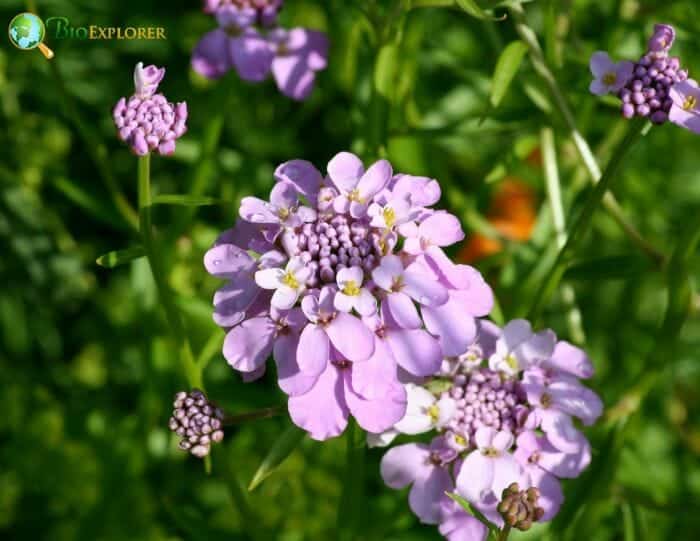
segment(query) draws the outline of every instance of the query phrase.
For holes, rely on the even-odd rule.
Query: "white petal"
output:
[[[258,271],[255,274],[255,281],[258,286],[264,289],[276,289],[280,286],[282,277],[284,276],[284,270],[277,268],[271,268]]]
[[[292,308],[296,302],[299,296],[299,291],[284,285],[277,289],[271,298],[271,305],[277,309],[284,310]]]

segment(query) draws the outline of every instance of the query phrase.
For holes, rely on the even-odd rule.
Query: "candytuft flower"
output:
[[[697,124],[693,119],[697,112],[693,105],[693,100],[685,101],[686,93],[693,83],[688,81],[688,72],[680,67],[680,58],[668,56],[675,37],[675,31],[671,25],[657,24],[654,28],[654,33],[649,40],[646,53],[635,63],[623,62],[614,65],[605,52],[595,52],[591,58],[590,65],[595,78],[590,87],[592,94],[601,95],[611,92],[616,93],[622,102],[621,111],[624,118],[631,118],[635,116],[648,118],[652,123],[661,124],[669,120],[677,124],[697,132]],[[672,109],[675,120],[670,119]]]
[[[398,488],[413,483],[409,499],[411,508],[423,522],[439,524],[440,532],[449,539],[486,539],[485,531],[473,517],[438,494],[438,490],[455,490],[497,526],[502,527],[505,521],[513,527],[526,529],[535,521],[550,520],[557,514],[563,498],[559,479],[577,477],[590,463],[590,445],[571,420],[574,416],[586,424],[594,423],[602,412],[602,403],[595,393],[583,386],[578,379],[593,376],[592,364],[582,350],[564,341],[558,341],[552,331],[534,332],[526,320],[512,320],[502,329],[485,320],[479,320],[477,338],[459,355],[446,357],[434,375],[420,383],[406,384],[408,405],[405,417],[385,432],[368,436],[370,443],[386,445],[398,434],[416,434],[432,430],[437,434],[430,444],[405,444],[389,450],[382,461],[382,476],[389,487]],[[513,483],[529,488],[525,491],[515,490]]]
[[[694,80],[690,79],[675,84],[670,91],[670,96],[672,103],[669,113],[669,120],[674,123],[696,133],[700,133],[700,89]]]
[[[209,400],[203,392],[198,389],[194,389],[188,393],[183,391],[176,393],[173,405],[174,410],[169,422],[169,428],[181,438],[179,445],[180,449],[187,451],[198,458],[202,458],[208,455],[212,444],[222,441],[224,434],[223,430],[224,412]]]
[[[383,159],[366,169],[358,157],[345,151],[329,161],[327,180],[308,161],[294,160],[278,166],[269,202],[251,197],[242,199],[237,227],[221,236],[205,257],[205,267],[212,274],[228,281],[215,295],[214,321],[227,330],[223,353],[230,365],[250,380],[263,374],[266,358],[272,353],[276,363],[280,387],[289,395],[288,408],[293,421],[317,439],[327,439],[343,432],[351,414],[365,430],[377,435],[391,428],[405,416],[408,394],[398,377],[421,378],[437,373],[444,358],[464,352],[476,335],[476,319],[489,314],[493,301],[491,290],[474,268],[453,264],[440,248],[464,237],[456,217],[427,208],[439,200],[439,186],[435,180],[394,174],[391,165]],[[452,400],[445,398],[428,407],[428,428],[446,423]],[[370,209],[399,208],[398,201],[405,201],[409,207],[398,222],[377,221]],[[410,254],[405,249],[407,235],[421,232],[435,242]],[[435,219],[450,226],[441,233]],[[254,260],[251,251],[261,255]]]
[[[130,145],[135,154],[142,156],[154,151],[162,155],[169,155],[174,152],[177,139],[187,131],[186,122],[188,114],[186,102],[182,102],[175,105],[167,100],[161,93],[155,94],[165,74],[165,69],[151,65],[144,68],[140,61],[135,67],[134,76],[135,93],[128,99],[122,97],[113,109],[113,118],[118,131],[119,138]]]
[[[324,33],[303,28],[284,29],[277,26],[277,15],[282,6],[282,0],[206,0],[204,11],[214,15],[219,27],[203,36],[193,50],[192,67],[198,73],[210,79],[218,79],[234,68],[242,79],[251,82],[263,82],[271,73],[281,92],[292,99],[303,100],[309,96],[313,88],[317,72],[326,69],[328,53],[328,41]]]
[[[610,93],[617,93],[630,79],[633,75],[634,67],[634,63],[627,61],[622,61],[618,63],[614,63],[606,52],[599,51],[593,54],[590,61],[590,69],[595,78],[590,87],[590,91],[596,95],[602,95]]]

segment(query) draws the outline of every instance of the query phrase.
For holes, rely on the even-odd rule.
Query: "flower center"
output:
[[[547,393],[543,393],[540,399],[540,403],[542,407],[546,409],[550,407],[553,401],[551,396]]]
[[[500,456],[500,452],[496,449],[492,447],[489,447],[485,448],[481,451],[483,455],[487,457],[494,458]]]
[[[465,446],[467,445],[467,441],[465,437],[459,434],[455,434],[454,439],[457,444],[461,446]]]
[[[283,284],[295,290],[299,289],[300,285],[298,281],[294,275],[291,271],[287,271],[284,275],[281,281]]]
[[[287,208],[282,207],[277,210],[277,214],[280,219],[284,221],[288,218],[290,214],[290,210]]]
[[[685,111],[689,111],[696,108],[697,104],[697,98],[694,96],[687,96],[684,102],[682,107]]]
[[[364,200],[360,195],[359,189],[356,188],[351,191],[347,196],[350,201],[352,201],[360,203],[364,203]]]
[[[519,366],[517,359],[513,354],[508,354],[505,359],[506,364],[513,370],[516,371],[518,370]]]
[[[617,77],[615,73],[613,72],[608,72],[603,75],[602,80],[605,85],[609,86],[615,84]]]
[[[404,285],[403,280],[403,276],[397,276],[392,279],[391,291],[394,292],[400,292]]]
[[[427,408],[426,412],[430,418],[432,423],[435,424],[439,419],[440,410],[436,403]]]
[[[342,292],[347,295],[352,296],[358,296],[360,293],[360,288],[354,280],[350,280],[346,282],[345,281]]]
[[[396,214],[394,209],[390,207],[385,207],[383,210],[383,216],[386,226],[390,228],[394,226],[396,222]]]

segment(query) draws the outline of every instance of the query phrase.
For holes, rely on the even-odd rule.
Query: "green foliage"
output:
[[[357,432],[322,444],[301,437],[284,416],[228,427],[225,441],[214,454],[209,475],[202,463],[181,452],[166,426],[173,393],[185,386],[179,345],[171,334],[150,268],[139,248],[109,252],[117,247],[137,247],[137,165],[132,153],[117,140],[110,113],[117,99],[132,92],[132,68],[138,60],[168,67],[162,89],[173,101],[188,101],[189,130],[171,159],[154,157],[151,164],[153,240],[163,260],[159,286],[173,291],[198,371],[202,366],[208,394],[233,414],[286,404],[272,367],[260,382],[245,385],[219,353],[224,333],[211,322],[211,297],[221,282],[205,274],[201,258],[220,232],[234,224],[242,196],[269,194],[275,166],[292,158],[308,159],[321,168],[340,149],[388,157],[397,170],[440,179],[443,206],[463,219],[468,240],[478,232],[501,243],[501,251],[475,263],[492,285],[505,320],[527,313],[557,254],[557,242],[540,155],[540,130],[552,127],[566,224],[570,228],[591,192],[590,171],[539,62],[546,61],[579,131],[603,169],[629,128],[613,103],[590,96],[587,60],[594,50],[608,50],[615,59],[640,55],[653,22],[671,22],[679,28],[675,53],[694,74],[700,67],[696,0],[632,2],[522,2],[527,28],[517,27],[519,2],[419,0],[286,0],[282,23],[327,30],[332,43],[330,62],[308,102],[296,103],[281,96],[270,82],[250,86],[231,74],[213,83],[196,76],[189,67],[191,47],[215,25],[195,1],[36,1],[40,16],[67,16],[74,25],[163,26],[168,41],[46,40],[57,55],[49,64],[39,52],[0,47],[0,412],[0,534],[4,539],[99,540],[248,539],[306,541],[353,536],[366,541],[439,539],[435,526],[421,525],[408,508],[407,492],[386,489],[379,476],[380,449],[360,450]],[[582,478],[564,483],[566,502],[558,519],[524,534],[513,532],[511,539],[579,540],[688,540],[697,538],[700,494],[700,325],[697,320],[698,236],[700,208],[700,156],[695,135],[669,125],[654,129],[631,149],[618,171],[613,190],[626,220],[665,257],[652,259],[623,230],[610,210],[597,206],[562,273],[562,283],[573,290],[596,374],[589,384],[603,397],[609,417],[600,426],[585,429],[593,447],[593,462]],[[496,190],[516,178],[533,190],[537,220],[529,241],[506,240],[487,217]],[[540,323],[573,340],[569,306],[556,286],[541,310]],[[8,0],[0,8],[4,21],[27,9],[23,2]],[[542,47],[541,58],[524,53],[534,35]],[[252,479],[255,490],[247,493],[239,483]]]

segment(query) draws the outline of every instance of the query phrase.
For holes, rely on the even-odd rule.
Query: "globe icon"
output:
[[[11,21],[9,27],[9,36],[12,43],[20,49],[27,50],[36,48],[41,44],[45,36],[45,27],[43,22],[37,15],[26,12],[15,16]]]

